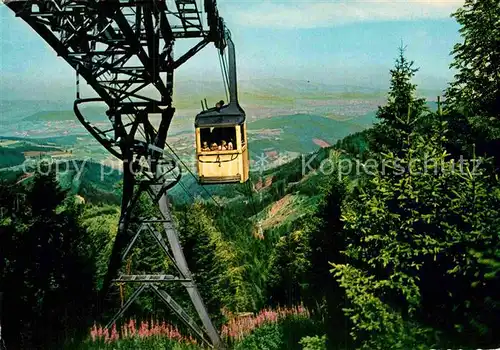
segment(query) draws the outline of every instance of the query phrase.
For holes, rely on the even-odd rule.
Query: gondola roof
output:
[[[245,120],[245,113],[238,105],[234,104],[230,104],[219,109],[217,108],[211,108],[207,110],[203,111],[196,116],[195,121],[195,127],[232,126],[237,125],[241,125]]]

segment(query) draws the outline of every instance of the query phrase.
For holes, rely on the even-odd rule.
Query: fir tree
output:
[[[452,148],[458,149],[460,153],[470,157],[473,152],[495,158],[493,165],[498,173],[500,166],[500,3],[496,0],[467,0],[462,8],[456,11],[453,15],[461,26],[460,31],[463,41],[455,45],[453,50],[454,60],[450,66],[456,70],[455,78],[446,91],[446,99],[447,108],[454,119],[449,118],[453,133]]]
[[[344,288],[351,305],[346,311],[353,324],[353,336],[364,347],[377,348],[384,344],[389,348],[415,348],[415,342],[425,349],[430,345],[425,343],[426,328],[414,323],[416,319],[424,320],[451,333],[454,327],[472,332],[487,345],[493,345],[494,316],[498,309],[498,297],[493,293],[499,282],[498,263],[491,247],[500,248],[497,228],[500,223],[496,210],[499,198],[498,182],[492,184],[488,174],[474,163],[456,164],[445,151],[443,145],[446,140],[446,122],[441,129],[424,136],[415,131],[407,132],[411,125],[402,128],[403,144],[398,156],[391,153],[384,156],[387,171],[378,171],[357,196],[344,207],[343,218],[348,239],[346,253],[347,263],[334,265],[334,272],[340,285]],[[411,115],[407,116],[405,123],[411,124]],[[485,159],[479,159],[484,165]]]
[[[447,103],[454,108],[470,116],[480,115],[482,116],[500,118],[500,4],[498,0],[466,0],[464,6],[456,11],[453,15],[461,26],[460,33],[464,41],[456,44],[452,52],[454,59],[451,67],[457,70],[454,81],[446,92]]]
[[[395,63],[395,67],[390,70],[391,78],[387,104],[378,108],[377,117],[380,121],[375,127],[372,133],[372,137],[370,148],[375,151],[385,151],[390,150],[394,151],[400,149],[402,144],[402,132],[410,132],[415,125],[415,121],[420,117],[425,110],[425,99],[416,97],[416,85],[411,82],[419,68],[414,68],[414,62],[407,59],[405,55],[406,48],[402,46],[399,49],[399,55]],[[407,123],[406,121],[409,111],[411,122]]]
[[[87,251],[89,241],[79,223],[80,207],[59,187],[54,172],[45,173],[45,168],[43,173],[37,173],[34,177],[32,185],[18,204],[23,211],[8,213],[8,218],[0,222],[0,245],[7,244],[9,249],[5,253],[6,263],[0,272],[0,278],[4,288],[5,316],[4,322],[7,346],[26,348],[45,348],[64,343],[65,338],[77,336],[76,332],[87,326],[91,310],[94,287],[94,265]]]
[[[308,240],[308,233],[303,230],[295,230],[289,234],[281,237],[275,245],[270,261],[271,268],[270,269],[269,282],[271,290],[271,295],[274,303],[285,305],[295,305],[301,303],[301,292],[307,286],[306,275],[311,268],[309,259],[310,251]]]

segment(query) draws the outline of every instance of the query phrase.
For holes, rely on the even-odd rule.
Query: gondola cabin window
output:
[[[201,153],[202,152],[224,151],[231,150],[236,150],[237,148],[236,127],[214,127],[200,128]]]
[[[237,182],[247,182],[249,170],[248,151],[246,143],[245,127],[245,123],[237,125],[211,126],[196,127],[196,153],[198,174],[199,182],[203,184],[217,184]]]

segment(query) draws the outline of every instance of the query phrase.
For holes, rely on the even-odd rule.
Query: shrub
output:
[[[324,335],[320,337],[318,336],[307,336],[302,338],[299,343],[303,346],[303,350],[326,350],[326,335]]]

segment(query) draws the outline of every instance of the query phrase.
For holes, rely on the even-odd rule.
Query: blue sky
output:
[[[448,67],[452,59],[449,54],[454,44],[460,40],[457,23],[449,15],[462,4],[462,0],[435,1],[429,0],[416,0],[312,1],[308,0],[294,1],[254,0],[248,1],[218,0],[219,9],[232,32],[237,49],[238,71],[241,80],[280,78],[306,80],[342,85],[357,85],[383,88],[388,82],[388,71],[393,65],[398,46],[403,42],[408,47],[407,56],[421,68],[416,81],[423,89],[442,89],[453,76]],[[0,98],[67,98],[67,94],[74,91],[74,71],[21,20],[17,18],[4,6],[0,6]],[[216,80],[221,78],[215,48],[208,47],[177,71],[176,80]],[[184,45],[180,42],[177,47],[181,51]]]

